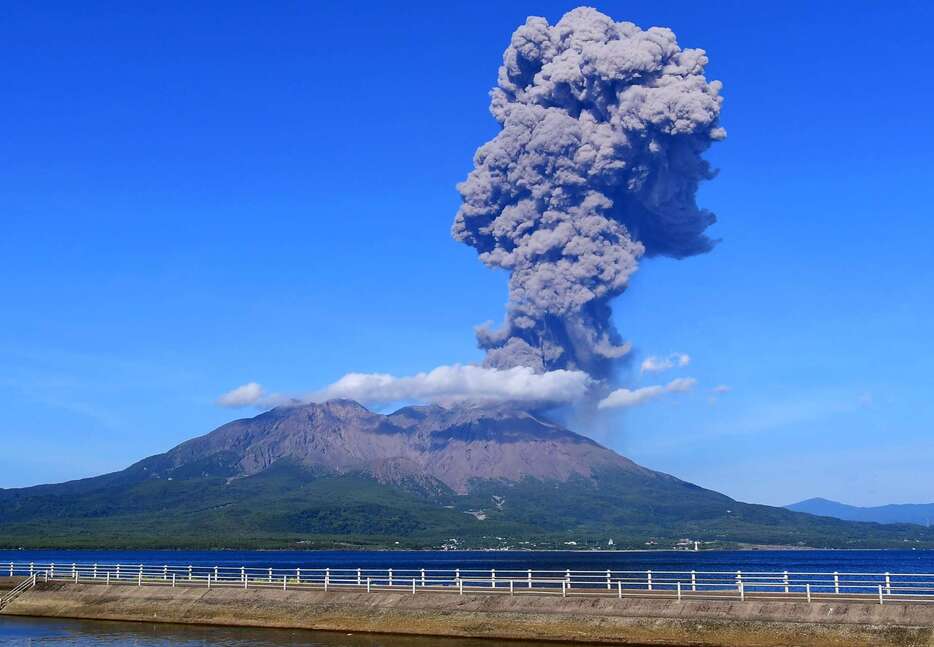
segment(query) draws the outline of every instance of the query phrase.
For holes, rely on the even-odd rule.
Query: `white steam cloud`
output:
[[[620,408],[627,408],[639,405],[656,398],[667,393],[676,393],[690,391],[696,384],[696,380],[692,378],[678,378],[665,385],[654,385],[632,390],[623,387],[612,392],[597,405],[601,409]]]
[[[431,371],[402,377],[389,374],[371,373],[349,373],[327,387],[302,397],[290,397],[278,394],[266,394],[258,383],[250,383],[232,390],[219,398],[218,403],[225,407],[271,406],[318,402],[339,398],[351,399],[367,404],[382,404],[406,401],[452,402],[457,401],[512,402],[552,404],[563,404],[577,401],[584,397],[592,383],[592,378],[582,371],[558,370],[538,374],[529,367],[515,367],[508,369],[498,369],[469,365],[439,366]]]
[[[682,353],[673,353],[665,357],[650,356],[641,363],[640,370],[642,374],[651,373],[660,373],[678,367],[685,367],[689,365],[691,360],[689,355]]]
[[[218,398],[217,403],[220,406],[230,408],[239,408],[254,405],[260,402],[266,396],[261,385],[255,382],[251,382],[235,388],[225,393]]]
[[[592,379],[583,371],[557,370],[539,374],[528,367],[515,367],[508,369],[496,369],[470,365],[439,366],[431,371],[405,377],[371,373],[351,373],[308,398],[313,401],[322,401],[335,398],[347,398],[369,403],[386,403],[409,400],[446,401],[468,400],[567,403],[581,399],[586,394]]]

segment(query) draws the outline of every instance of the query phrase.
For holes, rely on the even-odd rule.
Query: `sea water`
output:
[[[299,551],[182,551],[160,550],[138,551],[88,550],[0,550],[0,576],[3,562],[52,562],[64,565],[73,563],[126,564],[271,568],[424,569],[573,570],[727,571],[793,572],[934,573],[934,550],[765,550],[743,551]]]

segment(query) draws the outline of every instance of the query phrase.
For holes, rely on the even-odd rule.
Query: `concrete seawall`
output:
[[[701,647],[934,647],[934,605],[892,603],[881,605],[853,603],[710,600],[675,601],[669,599],[523,596],[431,593],[332,591],[220,588],[174,588],[167,586],[111,586],[55,582],[41,583],[10,604],[4,614],[47,617],[288,628],[425,635],[582,642],[625,645],[659,645]]]

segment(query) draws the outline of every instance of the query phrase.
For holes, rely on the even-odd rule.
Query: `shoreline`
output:
[[[845,553],[850,552],[934,552],[934,547],[922,548],[891,547],[885,548],[820,548],[816,547],[763,545],[748,547],[702,549],[698,551],[672,548],[662,549],[533,549],[512,548],[508,549],[484,548],[469,548],[453,550],[446,550],[435,548],[238,548],[121,548],[52,547],[12,548],[0,546],[0,552],[21,553],[38,552],[159,552],[168,553],[189,552],[220,553],[233,552],[284,553],[288,552],[303,553],[359,553],[363,552],[382,553],[434,553],[455,555],[461,553],[518,553],[625,554],[666,553],[677,554],[705,554],[743,552],[809,552],[828,551]]]
[[[153,622],[189,625],[259,627],[361,633],[622,645],[689,645],[696,647],[929,647],[934,645],[934,605],[893,603],[884,605],[847,602],[818,602],[811,604],[790,601],[697,599],[678,602],[671,599],[526,596],[430,593],[295,590],[188,587],[83,584],[43,582],[10,603],[3,615],[74,619]]]

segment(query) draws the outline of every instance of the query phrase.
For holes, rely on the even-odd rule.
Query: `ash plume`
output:
[[[474,247],[485,265],[510,271],[507,317],[502,329],[478,328],[478,342],[486,351],[485,366],[496,368],[530,367],[539,373],[559,369],[582,370],[597,378],[607,378],[613,361],[630,350],[611,322],[610,301],[624,291],[642,256],[687,257],[709,251],[715,243],[704,233],[716,217],[695,204],[698,183],[714,176],[702,154],[726,133],[719,125],[721,83],[704,78],[705,51],[679,48],[673,31],[656,27],[643,30],[629,22],[618,22],[591,8],[576,8],[551,27],[545,19],[531,16],[513,35],[491,95],[490,111],[502,127],[498,135],[475,152],[475,168],[458,188],[463,200],[452,229],[453,238]]]

